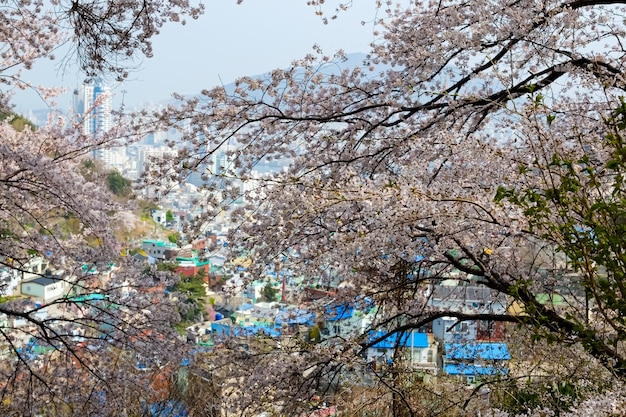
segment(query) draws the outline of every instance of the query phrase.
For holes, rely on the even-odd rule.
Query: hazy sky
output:
[[[320,17],[315,15],[314,9],[306,5],[306,0],[245,0],[242,5],[237,5],[235,0],[207,1],[205,15],[195,21],[191,20],[184,26],[172,24],[163,28],[162,33],[154,39],[154,58],[143,60],[140,70],[131,73],[129,80],[122,85],[113,85],[115,101],[118,105],[123,95],[126,106],[131,107],[167,100],[172,92],[196,93],[205,88],[232,82],[238,76],[259,74],[275,68],[283,68],[312,51],[313,44],[319,44],[328,55],[341,48],[347,53],[368,52],[368,46],[373,39],[373,21],[377,15],[372,1],[360,0],[348,11],[342,13],[339,18],[324,25]],[[63,86],[69,89],[68,93],[57,99],[59,109],[64,110],[71,106],[71,92],[83,78],[76,68],[69,67],[59,68],[59,64],[54,61],[37,63],[32,70],[25,73],[23,77],[35,84]],[[25,114],[30,110],[46,107],[34,93],[20,93],[14,100],[18,112]],[[334,11],[330,5],[328,12]]]

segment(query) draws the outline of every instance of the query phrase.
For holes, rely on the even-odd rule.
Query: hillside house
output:
[[[373,304],[361,301],[352,303],[343,303],[339,304],[332,302],[324,307],[323,320],[319,320],[322,324],[324,338],[328,338],[339,337],[343,338],[352,336],[362,334],[368,329],[372,319],[367,314],[373,310]]]
[[[71,287],[71,285],[63,271],[57,271],[53,273],[48,271],[42,276],[38,276],[22,282],[20,288],[22,294],[36,298],[46,303],[62,297],[67,294]]]
[[[213,252],[215,253],[210,253],[207,257],[209,261],[210,261],[212,265],[222,266],[226,263],[227,257],[227,255],[223,253],[219,252]]]
[[[200,252],[205,252],[208,248],[209,243],[212,243],[206,238],[201,238],[193,240],[191,244],[193,250]]]
[[[145,253],[151,258],[159,260],[168,260],[172,259],[176,257],[178,252],[178,247],[175,243],[149,239],[142,242],[142,248]]]
[[[361,332],[362,322],[362,314],[356,314],[355,309],[352,305],[344,304],[337,305],[331,303],[325,307],[325,311],[323,325],[323,329],[322,333],[325,338],[342,337],[347,337]]]
[[[35,256],[30,258],[27,262],[22,265],[13,265],[17,274],[18,280],[24,281],[43,275],[48,267],[47,263],[43,258],[38,256]]]
[[[206,283],[209,281],[209,277],[210,261],[200,261],[197,251],[191,250],[186,250],[184,251],[179,251],[178,255],[176,256],[175,261],[179,266],[174,271],[183,276],[190,277],[198,274],[202,274]]]
[[[38,256],[33,256],[24,263],[20,264],[10,259],[4,259],[2,264],[6,265],[0,269],[0,295],[7,296],[15,295],[19,292],[20,282],[38,277],[44,274],[48,265],[42,257]]]
[[[316,325],[316,314],[305,309],[298,308],[294,306],[288,306],[280,309],[276,315],[274,323],[276,327],[283,328],[292,334],[311,329],[312,327]]]
[[[156,210],[152,210],[152,218],[154,222],[162,226],[166,226],[167,216],[167,210],[155,209]]]
[[[254,325],[244,327],[233,325],[222,320],[221,322],[215,322],[211,323],[211,337],[214,344],[219,344],[226,340],[234,342],[242,349],[252,352],[266,352],[276,349],[280,342],[276,340],[282,336],[282,332],[280,328]]]
[[[266,281],[255,280],[250,283],[246,286],[244,293],[243,291],[243,296],[247,297],[254,303],[262,300],[263,296],[263,288],[267,285]]]
[[[208,273],[208,285],[210,290],[217,291],[222,291],[224,286],[227,281],[229,276],[223,266],[215,265],[210,260],[210,265]]]
[[[7,268],[3,268],[5,269],[0,270],[0,296],[10,296],[15,294],[19,286],[18,274],[14,273],[15,271],[11,270]]]
[[[235,323],[241,327],[252,326],[262,326],[269,327],[274,325],[276,315],[278,314],[279,308],[277,303],[259,303],[255,304],[242,304],[234,313],[235,319]]]
[[[434,338],[426,333],[415,331],[400,334],[396,333],[389,334],[384,331],[371,331],[368,336],[368,340],[377,342],[366,350],[366,359],[370,366],[374,368],[381,365],[388,364],[394,361],[394,357],[399,353],[413,368],[426,371],[433,374],[437,373],[438,344]]]
[[[446,374],[466,378],[468,383],[474,383],[476,379],[489,376],[494,376],[507,373],[506,364],[511,358],[507,345],[504,343],[480,343],[446,343],[443,358],[443,369]]]
[[[507,308],[507,301],[504,295],[496,291],[480,286],[438,285],[432,287],[428,302],[429,306],[437,310],[471,314],[506,314]],[[432,322],[432,332],[437,340],[445,342],[480,341],[502,341],[504,334],[504,323],[496,321],[465,321],[459,322],[455,317],[441,317]]]

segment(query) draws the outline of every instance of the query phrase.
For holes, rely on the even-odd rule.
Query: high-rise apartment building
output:
[[[112,128],[112,96],[111,89],[103,83],[101,79],[97,78],[83,83],[74,93],[74,106],[76,113],[82,115],[83,119],[83,133],[97,136],[106,132]]]
[[[111,89],[103,83],[102,79],[96,78],[83,83],[78,89],[74,91],[74,109],[76,113],[82,117],[83,133],[95,137],[100,136],[111,129],[113,124],[112,115],[112,96]],[[93,158],[101,161],[111,168],[119,168],[118,153],[115,149],[102,148],[93,151]]]

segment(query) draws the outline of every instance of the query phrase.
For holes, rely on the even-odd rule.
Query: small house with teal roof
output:
[[[176,256],[175,261],[178,265],[175,271],[181,275],[189,277],[197,275],[198,273],[202,273],[204,279],[208,284],[208,278],[210,267],[210,261],[201,261],[199,258],[198,252],[194,250],[186,250],[184,251],[179,251],[178,255]]]
[[[177,254],[179,248],[176,244],[168,241],[165,241],[149,239],[142,242],[142,248],[149,257],[154,258],[158,260],[166,260],[174,258]]]

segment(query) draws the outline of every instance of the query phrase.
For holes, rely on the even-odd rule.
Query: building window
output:
[[[467,322],[460,322],[462,323],[458,323],[453,329],[453,333],[462,333],[464,334],[469,332],[469,327]]]
[[[428,349],[427,354],[427,362],[431,363],[434,362],[433,357],[433,351],[432,349]]]

